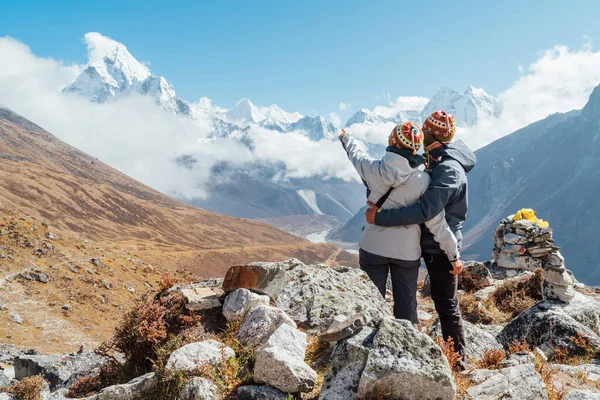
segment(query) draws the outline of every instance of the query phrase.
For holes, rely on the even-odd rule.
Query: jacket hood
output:
[[[396,152],[386,151],[382,161],[379,173],[387,185],[392,186],[396,186],[398,182],[402,182],[406,180],[408,176],[418,171],[418,165],[413,167],[411,161],[406,157]]]
[[[472,150],[460,139],[445,146],[440,147],[429,152],[435,157],[443,156],[449,157],[457,161],[463,168],[467,173],[471,171],[476,165],[476,156]]]
[[[402,149],[394,146],[389,146],[386,148],[386,152],[391,152],[399,155],[407,159],[409,163],[412,168],[416,168],[423,164],[424,160],[423,156],[418,154],[414,154],[411,150],[406,149]]]

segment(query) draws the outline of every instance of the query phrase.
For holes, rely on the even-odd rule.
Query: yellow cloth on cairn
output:
[[[536,212],[532,209],[523,208],[516,213],[513,218],[514,221],[523,220],[527,220],[533,223],[537,223],[540,228],[547,228],[549,225],[549,223],[540,219],[536,218]]]

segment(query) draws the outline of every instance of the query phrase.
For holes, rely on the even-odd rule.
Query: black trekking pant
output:
[[[391,278],[394,303],[394,317],[398,319],[403,319],[408,320],[414,324],[418,324],[416,290],[420,264],[420,260],[409,261],[389,258],[370,253],[360,249],[359,252],[359,260],[361,269],[366,272],[384,298],[386,294],[386,287],[388,276],[391,273]]]
[[[453,267],[445,254],[434,254],[422,253],[427,267],[431,285],[431,295],[434,302],[436,310],[439,316],[443,338],[445,340],[450,336],[454,342],[455,350],[464,356],[465,338],[457,294],[458,277],[449,273]]]

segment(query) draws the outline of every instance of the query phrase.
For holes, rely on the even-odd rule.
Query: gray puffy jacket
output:
[[[369,157],[358,141],[346,135],[342,139],[350,160],[360,176],[365,181],[371,192],[368,199],[375,204],[391,187],[395,187],[381,209],[390,209],[409,206],[415,204],[428,187],[430,179],[427,173],[411,166],[407,158],[399,154],[388,151],[381,160],[375,160]],[[403,226],[384,227],[370,224],[366,224],[360,239],[360,248],[367,252],[386,257],[402,260],[418,260],[421,255],[421,229],[418,224]],[[450,260],[455,260],[459,258],[457,241],[445,220],[445,216],[443,211],[425,223]]]

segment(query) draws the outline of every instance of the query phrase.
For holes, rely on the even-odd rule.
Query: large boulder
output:
[[[498,349],[504,348],[494,335],[483,329],[463,319],[463,325],[465,336],[465,354],[468,358],[481,359],[487,350]],[[436,338],[441,338],[442,334],[439,319],[431,326],[430,336]]]
[[[593,298],[576,293],[571,302],[567,303],[548,299],[541,301],[534,306],[523,312],[505,326],[498,336],[499,341],[506,347],[515,340],[520,341],[526,340],[529,345],[538,347],[547,354],[551,354],[556,347],[565,347],[572,351],[578,351],[570,337],[576,337],[580,334],[587,338],[591,345],[600,350],[600,337],[595,333],[600,327],[600,303]]]
[[[302,360],[296,357],[290,357],[290,353],[278,347],[268,346],[257,350],[255,354],[256,358],[253,373],[254,380],[258,383],[264,383],[274,387],[284,392],[292,393],[299,392],[309,392],[314,388],[317,378],[317,373]]]
[[[369,324],[373,324],[390,315],[389,307],[375,286],[366,274],[359,269],[344,267],[311,266],[300,263],[289,264],[285,263],[277,263],[281,268],[285,269],[290,277],[290,281],[276,298],[276,306],[284,310],[302,328],[311,333],[319,334],[328,329],[336,316],[350,317],[363,311]]]
[[[304,362],[305,354],[307,345],[306,334],[284,323],[273,333],[265,343],[256,350],[253,376],[255,381],[272,386],[284,392],[294,393],[311,391],[314,387],[317,379],[317,373]]]
[[[360,379],[358,391],[359,396],[367,397],[381,391],[388,393],[390,397],[403,398],[408,400],[428,398],[445,399],[451,400],[455,398],[456,388],[451,369],[439,346],[428,336],[416,330],[409,321],[396,319],[389,317],[384,319],[374,337],[369,349],[369,355]]]
[[[3,370],[0,370],[0,388],[7,386],[9,386],[11,383],[11,377],[6,374]]]
[[[194,377],[186,382],[180,392],[178,396],[177,400],[214,400],[218,399],[218,389],[216,385],[208,379],[200,377]]]
[[[289,278],[286,272],[287,266],[283,268],[282,263],[257,262],[252,264],[232,267],[227,271],[222,287],[225,292],[228,293],[240,288],[244,288],[249,289],[257,293],[264,294],[273,297],[277,296],[283,289],[288,282]],[[300,262],[296,260],[290,260],[286,262],[289,266]]]
[[[279,326],[286,324],[296,328],[294,321],[282,310],[276,307],[267,306],[263,305],[259,305],[246,315],[239,329],[236,337],[243,345],[257,347],[264,343]]]
[[[260,304],[267,306],[270,304],[270,300],[268,296],[254,293],[247,289],[241,288],[235,290],[226,297],[223,306],[223,316],[229,321],[235,321],[244,317],[247,313]]]
[[[234,350],[217,341],[211,339],[200,342],[190,343],[172,352],[166,364],[166,369],[180,369],[192,372],[197,368],[203,364],[215,364],[227,359],[235,356]]]
[[[533,364],[525,364],[497,370],[475,370],[468,375],[475,385],[466,390],[471,399],[478,400],[512,399],[527,400],[539,400],[548,399],[548,393],[545,384]]]
[[[416,399],[430,398],[454,400],[456,389],[451,369],[441,350],[430,337],[416,330],[409,321],[397,320],[392,317],[386,317],[376,331],[366,328],[353,337],[338,343],[332,356],[331,369],[324,382],[320,398],[324,400],[335,400],[372,397],[384,392],[389,398]]]
[[[40,375],[49,383],[51,390],[69,386],[76,382],[77,378],[88,375],[91,371],[105,362],[104,358],[92,352],[83,351],[77,353],[45,355],[19,355],[14,360],[14,366],[15,378],[19,380],[29,376]]]
[[[99,393],[86,398],[83,400],[136,400],[146,398],[153,398],[151,393],[155,390],[158,379],[155,373],[149,373],[132,380],[125,384],[110,386],[101,390]]]

